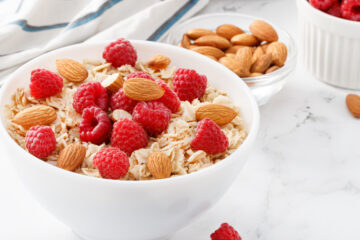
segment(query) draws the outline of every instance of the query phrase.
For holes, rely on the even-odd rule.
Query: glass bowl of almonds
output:
[[[217,13],[215,14],[208,14],[189,19],[174,27],[162,40],[170,44],[179,46],[204,55],[224,65],[239,76],[239,80],[243,80],[251,89],[260,106],[268,102],[270,98],[281,90],[294,71],[296,64],[296,46],[291,36],[284,30],[273,24],[267,20],[257,18],[241,14]]]

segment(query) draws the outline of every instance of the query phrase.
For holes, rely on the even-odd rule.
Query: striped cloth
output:
[[[94,41],[124,37],[131,39],[139,39],[157,41],[176,23],[193,15],[207,4],[209,0],[34,0],[30,1],[20,0],[0,0],[0,83],[11,73],[24,63],[48,51],[69,45],[86,41]]]

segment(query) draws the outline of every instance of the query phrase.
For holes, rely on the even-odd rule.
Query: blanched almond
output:
[[[209,46],[200,46],[190,49],[201,54],[206,55],[212,56],[217,59],[218,59],[224,56],[225,55],[224,52],[217,48]]]
[[[83,145],[75,143],[72,143],[64,148],[60,153],[57,162],[57,167],[70,171],[74,171],[81,166],[86,154],[86,149]]]
[[[271,54],[266,53],[266,54],[261,55],[254,63],[251,67],[251,72],[264,73],[269,67],[272,62],[272,58]]]
[[[259,45],[260,42],[259,41],[254,35],[245,33],[240,34],[236,35],[231,38],[231,42],[236,45],[252,46],[256,46]]]
[[[170,158],[164,153],[162,152],[153,152],[148,156],[146,164],[147,167],[154,178],[159,179],[167,178],[171,176],[172,166]]]
[[[205,104],[207,105],[200,106],[196,111],[196,119],[199,121],[205,118],[208,118],[212,120],[219,125],[224,125],[230,123],[237,115],[237,113],[231,108],[224,105],[216,104]]]
[[[108,75],[101,83],[101,85],[112,93],[116,93],[123,85],[124,80],[122,76],[118,73],[113,73],[115,74]]]
[[[59,73],[59,74],[67,80],[71,82],[81,82],[85,80],[88,76],[88,72],[86,68],[83,65],[76,61],[71,59],[57,59],[56,62],[56,66]]]
[[[124,94],[128,97],[134,100],[143,101],[148,101],[155,100],[161,98],[164,94],[164,90],[162,87],[152,80],[147,79],[143,78],[130,78],[125,81],[123,86]]]
[[[250,26],[249,28],[253,35],[261,41],[273,42],[278,40],[278,36],[276,31],[275,30],[271,25],[266,22],[262,20],[255,20]]]
[[[148,66],[156,71],[163,70],[161,69],[166,69],[170,63],[171,62],[170,58],[167,57],[162,55],[156,55],[152,57],[151,57],[148,62]]]
[[[226,38],[216,35],[206,35],[196,39],[194,43],[197,45],[202,46],[210,46],[215,47],[221,49],[225,49],[230,47],[231,45],[231,44]]]
[[[211,34],[215,35],[216,34],[212,31],[207,29],[201,28],[195,28],[188,30],[186,34],[190,39],[196,39],[203,36],[208,35],[213,35]]]
[[[281,67],[283,66],[286,60],[287,56],[287,49],[285,44],[280,42],[272,42],[268,47],[266,51],[266,53],[268,53],[272,55],[272,62],[278,66]]]
[[[16,114],[12,120],[12,122],[13,122],[20,125],[24,128],[27,129],[33,126],[40,125],[48,125],[55,121],[57,117],[57,115],[55,109],[51,107],[43,105],[37,105],[24,109]]]
[[[218,26],[216,30],[216,34],[225,38],[229,40],[231,40],[232,37],[238,34],[244,33],[244,31],[238,27],[232,24],[224,24],[219,26]]]

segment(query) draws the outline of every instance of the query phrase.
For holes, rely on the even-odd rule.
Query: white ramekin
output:
[[[311,6],[307,0],[297,0],[299,28],[299,33],[302,58],[305,66],[317,79],[329,84],[340,87],[360,90],[360,22],[346,20],[341,18],[338,18],[318,10]]]
[[[61,49],[48,53],[29,62],[20,68],[9,78],[1,89],[0,100],[0,137],[1,143],[8,152],[7,156],[13,164],[26,188],[32,193],[45,208],[85,240],[114,240],[118,239],[135,240],[152,240],[159,239],[172,234],[176,231],[192,222],[196,217],[203,213],[216,203],[231,185],[243,166],[246,160],[257,133],[259,124],[259,115],[257,103],[246,84],[238,80],[237,76],[227,68],[202,55],[173,46],[159,43],[142,41],[131,41],[138,52],[139,61],[145,61],[155,54],[162,54],[170,57],[174,66],[194,69],[208,77],[209,84],[219,89],[227,92],[235,104],[239,105],[244,122],[248,130],[248,136],[242,145],[233,153],[225,159],[212,166],[190,174],[166,179],[146,181],[119,181],[94,178],[63,170],[36,158],[20,147],[9,135],[5,126],[4,106],[9,102],[12,94],[19,87],[28,87],[31,70],[42,67],[56,72],[55,59],[70,58],[80,61],[84,59],[100,59],[104,48],[109,42],[80,44]]]

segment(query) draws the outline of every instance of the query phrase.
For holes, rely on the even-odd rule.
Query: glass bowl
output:
[[[259,105],[262,105],[268,102],[271,97],[280,91],[291,76],[294,71],[296,64],[296,47],[294,42],[290,35],[284,30],[266,19],[262,19],[270,24],[274,27],[277,32],[279,37],[279,41],[284,43],[287,47],[288,55],[284,66],[273,72],[259,76],[254,77],[242,78],[247,84],[256,98]],[[211,14],[201,15],[187,20],[173,27],[160,41],[177,46],[181,41],[183,34],[187,32],[189,29],[196,28],[204,28],[214,30],[220,25],[225,24],[233,24],[248,32],[249,25],[255,20],[261,19],[259,18],[241,14],[218,13],[216,14]]]

